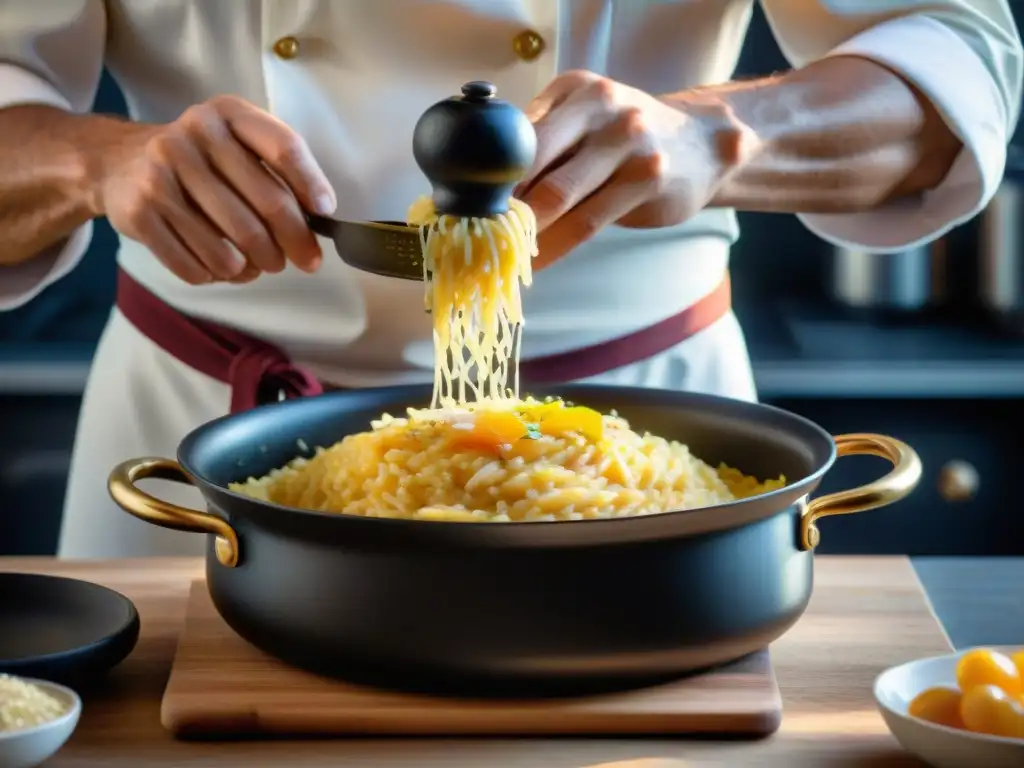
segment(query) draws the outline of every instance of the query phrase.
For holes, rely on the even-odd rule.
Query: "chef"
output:
[[[201,553],[202,539],[141,523],[118,510],[106,495],[106,475],[123,458],[173,454],[181,437],[203,422],[272,398],[345,388],[431,381],[432,350],[429,320],[422,310],[422,285],[356,272],[304,226],[303,209],[347,219],[401,219],[410,201],[429,190],[411,155],[411,133],[419,114],[469,80],[488,79],[536,123],[537,163],[519,192],[537,213],[541,233],[535,285],[525,294],[524,378],[679,388],[753,400],[755,392],[742,333],[729,307],[728,254],[738,234],[734,209],[798,213],[813,232],[834,243],[870,249],[900,249],[935,238],[983,209],[999,183],[1021,100],[1022,50],[1007,0],[761,0],[792,72],[730,84],[751,13],[752,0],[120,0],[5,0],[0,15],[0,309],[20,306],[73,269],[90,243],[91,219],[105,215],[120,234],[118,302],[101,339],[83,401],[60,542],[60,556],[87,558]],[[88,114],[105,64],[125,93],[132,121]],[[199,495],[176,486],[158,490],[168,500],[195,505]]]

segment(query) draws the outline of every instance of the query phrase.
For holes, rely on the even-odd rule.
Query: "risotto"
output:
[[[762,482],[724,465],[713,467],[691,454],[686,445],[631,430],[625,419],[559,401],[528,401],[475,408],[411,411],[403,418],[382,417],[368,432],[350,435],[331,447],[318,449],[312,458],[296,460],[266,476],[230,486],[234,491],[293,508],[376,517],[462,522],[562,521],[635,516],[715,505],[758,494],[786,485],[783,477]]]

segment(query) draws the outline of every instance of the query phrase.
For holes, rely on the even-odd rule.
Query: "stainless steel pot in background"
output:
[[[1004,179],[994,198],[981,217],[978,242],[978,297],[984,310],[1001,328],[1017,335],[1024,336],[1024,229],[1024,161],[1019,150],[1011,150]]]
[[[833,300],[848,309],[884,315],[915,315],[942,305],[947,300],[947,252],[944,241],[940,240],[933,244],[891,253],[872,253],[857,249],[834,247],[830,253],[829,291]]]

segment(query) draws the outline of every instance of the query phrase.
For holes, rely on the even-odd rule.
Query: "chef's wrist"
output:
[[[730,101],[712,90],[698,89],[662,97],[663,101],[684,114],[686,127],[683,139],[677,142],[671,153],[670,166],[683,177],[682,182],[691,189],[698,178],[705,190],[707,206],[722,205],[715,200],[728,180],[743,168],[756,154],[764,143],[751,126],[744,120]]]
[[[12,137],[0,151],[0,167],[11,171],[0,174],[0,228],[3,232],[5,248],[0,258],[0,266],[11,266],[31,261],[73,235],[91,220],[104,214],[97,203],[96,188],[101,156],[108,154],[104,149],[116,143],[113,131],[107,127],[121,122],[97,116],[77,114],[46,104],[26,104],[0,108],[0,136]],[[4,200],[18,200],[13,213],[5,210]]]
[[[159,130],[161,126],[134,122],[113,117],[90,115],[89,137],[79,145],[79,159],[81,166],[82,191],[91,215],[96,218],[108,215],[106,190],[113,179],[127,179],[126,167],[138,157],[151,137]],[[137,178],[140,183],[145,181]]]

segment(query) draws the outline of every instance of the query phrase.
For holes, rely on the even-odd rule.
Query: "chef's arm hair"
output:
[[[107,36],[107,0],[0,1],[0,245],[0,267],[11,267],[0,274],[0,310],[15,305],[70,270],[82,256],[91,234],[91,202],[85,177],[93,171],[98,149],[116,144],[126,127],[122,121],[90,114],[101,81]],[[6,295],[13,281],[20,286],[17,296]],[[51,275],[39,273],[45,262]],[[38,255],[41,261],[24,264]]]
[[[1024,52],[1009,0],[836,0],[797,3],[790,0],[760,0],[776,40],[794,72],[721,90],[721,104],[732,111],[731,116],[747,126],[746,154],[726,174],[715,203],[763,211],[796,212],[809,229],[830,242],[889,251],[930,241],[983,211],[997,191],[1005,169],[1007,150],[1021,111]]]
[[[94,179],[101,177],[106,159],[130,142],[131,137],[139,132],[139,126],[123,120],[90,114],[78,115],[47,105],[22,105],[0,109],[0,195],[0,267],[23,263],[69,237],[74,231],[98,215],[99,205],[96,199]]]
[[[843,56],[824,59],[783,75],[728,84],[674,97],[684,110],[688,99],[718,99],[741,129],[733,133],[736,143],[720,147],[727,169],[712,204],[751,211],[794,213],[850,213],[874,209],[894,199],[934,189],[946,176],[964,145],[929,100],[901,77],[882,65],[863,58]]]

